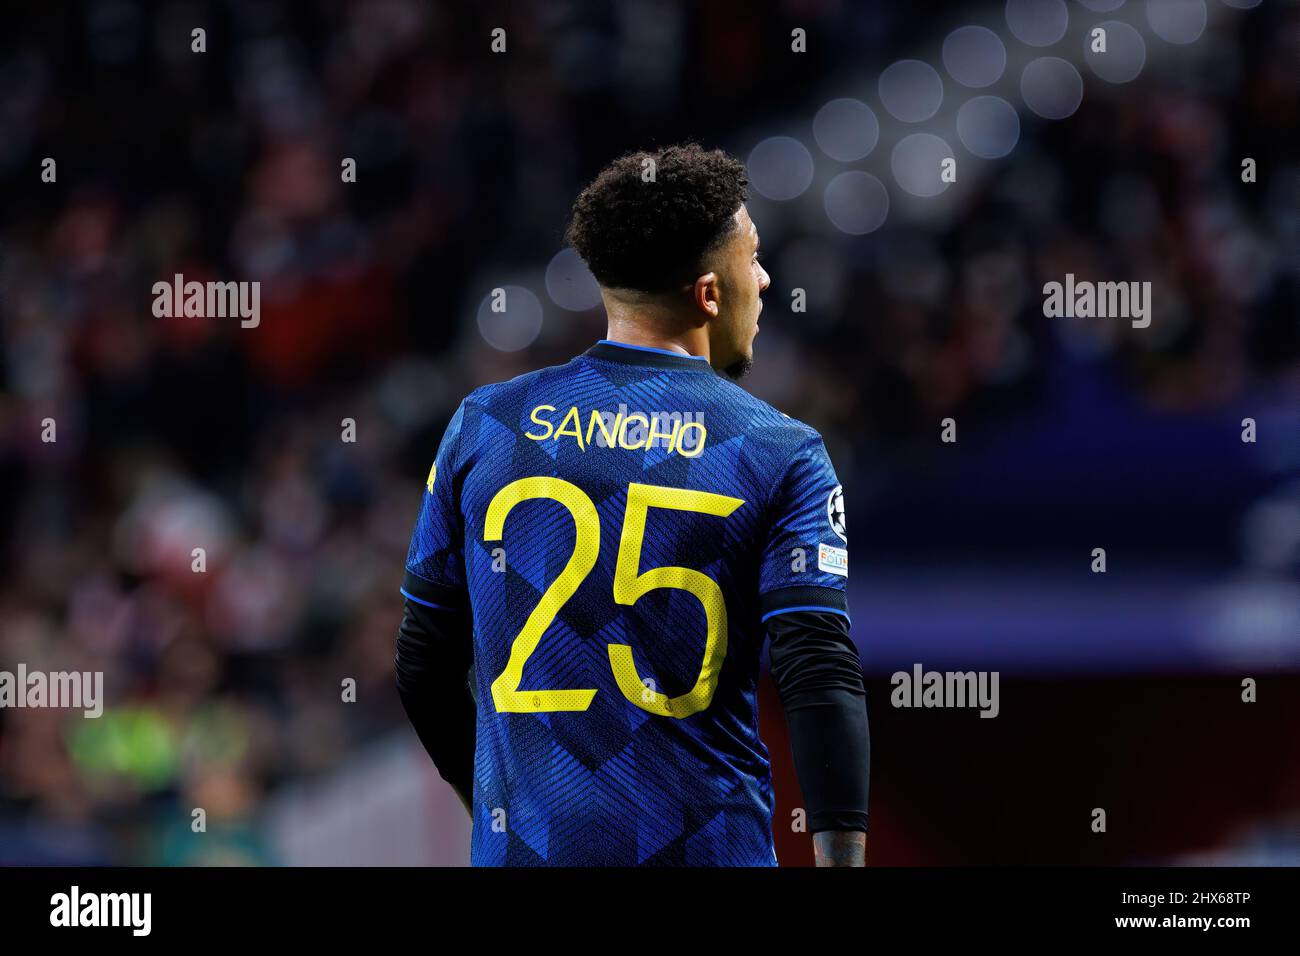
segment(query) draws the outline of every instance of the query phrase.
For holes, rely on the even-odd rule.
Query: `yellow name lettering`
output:
[[[562,422],[560,427],[555,431],[554,436],[557,440],[563,436],[571,436],[577,440],[580,450],[585,450],[584,440],[580,428],[580,417],[576,407],[571,407]],[[572,428],[567,427],[572,421]]]
[[[587,434],[587,444],[591,444],[592,429],[598,424],[605,441],[605,447],[616,447],[618,434],[623,413],[618,413],[615,417],[612,431],[605,427],[604,415],[598,410],[593,409],[589,422]]]
[[[549,405],[539,405],[533,409],[530,416],[531,420],[534,424],[545,426],[546,430],[543,434],[537,435],[525,431],[525,436],[531,439],[538,440],[545,440],[550,438],[554,431],[554,426],[548,421],[537,418],[539,412],[544,410],[554,412],[557,407]]]
[[[701,421],[682,421],[691,417],[678,412],[655,411],[650,413],[628,412],[624,404],[609,418],[607,412],[592,408],[587,415],[585,433],[583,429],[583,412],[575,406],[570,406],[557,426],[549,415],[558,411],[555,405],[543,404],[532,408],[529,418],[539,431],[525,431],[523,436],[535,441],[559,440],[566,437],[574,439],[581,452],[595,447],[635,450],[666,447],[669,453],[677,453],[689,458],[698,457],[703,451],[707,435],[705,427]],[[662,430],[670,425],[670,430]]]
[[[682,425],[677,438],[677,452],[684,457],[693,458],[698,456],[704,449],[707,431],[702,422],[687,422]],[[695,428],[699,430],[698,440],[688,450],[686,440],[686,432],[688,428]]]
[[[672,421],[673,426],[671,432],[667,433],[663,433],[656,431],[656,425],[660,416],[656,416],[651,421],[646,447],[652,447],[657,439],[668,439],[667,449],[670,454],[673,451],[681,428],[681,422],[677,420]]]
[[[634,412],[630,414],[625,418],[619,433],[619,446],[626,449],[633,450],[645,447],[645,442],[640,442],[632,444],[627,444],[627,426],[631,423],[633,419],[639,419],[645,423],[645,427],[649,430],[650,424],[649,418],[643,414]]]

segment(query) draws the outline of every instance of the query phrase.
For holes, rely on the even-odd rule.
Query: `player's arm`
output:
[[[411,724],[442,777],[451,785],[468,811],[472,805],[473,774],[476,722],[476,708],[468,681],[472,665],[472,638],[468,613],[464,610],[431,604],[409,596],[405,599],[403,619],[399,629],[395,658],[396,680],[400,697]],[[409,574],[403,589],[409,594],[413,583]]]
[[[396,682],[402,704],[420,740],[443,778],[450,784],[472,815],[476,706],[468,679],[473,663],[472,619],[463,558],[464,525],[458,501],[461,431],[467,408],[463,402],[448,425],[427,480],[421,508],[411,539],[401,592],[405,599],[402,622],[397,635],[395,659]]]
[[[849,635],[846,532],[840,487],[821,439],[812,434],[791,457],[769,502],[769,525],[760,574],[760,607],[770,641],[771,672],[786,713],[793,756],[819,866],[864,866],[871,753],[863,675],[858,652]]]
[[[806,806],[817,866],[864,866],[870,758],[870,742],[863,677],[858,653],[849,636],[847,617],[830,611],[802,610],[777,614],[767,620],[772,675],[785,711],[797,776]]]

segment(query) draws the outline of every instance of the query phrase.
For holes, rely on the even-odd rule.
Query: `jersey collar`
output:
[[[714,371],[704,356],[691,356],[663,349],[629,344],[606,339],[601,339],[583,354],[598,359],[625,364],[699,371]]]

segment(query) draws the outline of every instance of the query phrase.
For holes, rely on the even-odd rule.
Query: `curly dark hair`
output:
[[[601,286],[658,293],[696,277],[705,255],[728,237],[735,226],[734,215],[747,198],[747,176],[744,164],[720,150],[706,151],[697,144],[688,142],[654,151],[637,151],[625,155],[608,164],[576,199],[565,239],[578,251]],[[653,160],[654,180],[645,181],[646,160]]]

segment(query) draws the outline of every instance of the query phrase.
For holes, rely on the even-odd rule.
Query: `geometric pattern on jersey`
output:
[[[457,409],[441,442],[410,545],[403,592],[414,601],[470,609],[474,644],[472,682],[477,708],[471,861],[472,865],[650,866],[775,866],[772,832],[773,796],[768,752],[758,733],[756,689],[766,617],[792,609],[817,608],[847,615],[844,572],[823,568],[819,548],[843,549],[843,515],[830,505],[839,483],[817,431],[778,411],[713,371],[705,359],[604,341],[569,362],[474,390]],[[609,647],[626,644],[648,692],[672,698],[689,693],[699,678],[705,654],[706,614],[697,594],[680,586],[651,589],[632,604],[615,603],[613,587],[632,484],[699,491],[743,500],[727,517],[681,508],[649,507],[635,575],[663,567],[690,568],[717,584],[726,610],[726,649],[708,707],[683,718],[652,713],[629,700],[617,679]],[[586,710],[498,711],[491,686],[506,668],[514,641],[572,559],[593,565],[542,632],[520,675],[518,691],[595,690]],[[547,497],[518,501],[505,516],[500,541],[484,540],[489,504],[510,483],[539,475],[575,485],[596,511],[581,537],[565,504]],[[591,415],[594,409],[614,437],[612,447]],[[656,420],[653,443],[637,414]],[[577,429],[564,421],[570,408],[578,408]]]

